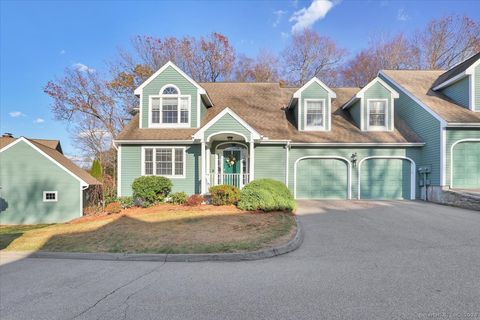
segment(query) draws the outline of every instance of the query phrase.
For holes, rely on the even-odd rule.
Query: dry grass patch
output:
[[[243,212],[232,206],[221,207],[203,206],[192,208],[170,205],[161,205],[147,209],[137,208],[125,210],[120,214],[108,216],[84,217],[68,223],[45,226],[25,231],[6,245],[4,250],[13,251],[51,251],[74,252],[118,252],[141,253],[198,253],[247,251],[256,250],[286,241],[292,238],[296,229],[295,220],[292,214],[280,212],[266,213],[255,213]],[[7,234],[17,233],[14,227],[0,227],[0,239]]]

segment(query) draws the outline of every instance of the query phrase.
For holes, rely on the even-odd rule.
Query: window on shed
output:
[[[58,200],[57,195],[58,197],[58,192],[56,191],[44,191],[43,194],[43,201],[46,202],[57,202]]]

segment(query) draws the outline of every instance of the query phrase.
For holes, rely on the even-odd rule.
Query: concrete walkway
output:
[[[300,203],[300,218],[305,230],[305,239],[301,248],[288,254],[270,259],[240,262],[163,263],[40,259],[2,260],[0,270],[0,314],[3,319],[320,319],[476,319],[480,317],[480,213],[461,209],[419,202],[306,201]]]

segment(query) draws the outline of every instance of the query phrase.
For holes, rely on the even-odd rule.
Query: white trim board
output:
[[[134,94],[136,95],[140,95],[141,94],[144,87],[158,76],[165,70],[169,67],[171,67],[186,79],[193,85],[197,88],[201,95],[202,94],[206,94],[206,90],[202,87],[189,76],[178,67],[171,61],[169,61],[154,73],[145,81],[138,87],[134,90]]]
[[[218,114],[193,135],[193,138],[203,141],[204,139],[204,135],[205,131],[213,125],[226,114],[230,115],[243,126],[251,133],[251,138],[245,141],[256,140],[263,138],[257,131],[238,115],[234,111],[227,107]],[[214,133],[217,134],[219,133]],[[238,134],[240,133],[235,133]]]
[[[297,166],[300,161],[306,159],[335,159],[343,161],[347,163],[347,199],[351,200],[352,196],[352,168],[351,161],[348,159],[344,157],[338,156],[305,156],[297,159],[294,164],[294,175],[293,179],[294,187],[293,185],[294,193],[294,198],[297,199]]]
[[[26,143],[41,154],[59,167],[66,172],[79,181],[82,187],[87,186],[88,188],[89,184],[73,173],[50,156],[44,152],[27,139],[24,137],[20,137],[0,150],[0,152],[3,152],[7,150],[11,147],[22,141]]]
[[[308,87],[313,83],[316,83],[326,90],[328,94],[330,99],[335,98],[336,98],[336,93],[321,81],[316,77],[314,77],[311,79],[306,83],[299,89],[293,94],[293,98],[301,98],[301,93]]]
[[[467,139],[462,139],[457,141],[451,145],[450,150],[450,188],[454,188],[453,183],[453,151],[455,146],[460,143],[467,142],[480,142],[480,139],[474,138],[465,138]]]
[[[366,160],[373,159],[398,159],[410,161],[411,165],[410,182],[410,200],[415,200],[416,196],[416,165],[415,161],[408,157],[402,156],[371,156],[363,158],[359,161],[358,166],[358,199],[361,199],[361,167],[362,163]]]

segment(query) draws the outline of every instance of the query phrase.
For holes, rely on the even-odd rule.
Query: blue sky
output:
[[[118,47],[128,48],[130,39],[136,35],[171,36],[201,36],[215,31],[227,35],[238,52],[253,56],[263,49],[278,53],[288,41],[292,28],[307,26],[334,39],[352,55],[365,46],[369,38],[380,33],[391,34],[402,31],[407,33],[423,27],[431,19],[454,13],[465,14],[476,20],[480,21],[480,1],[337,1],[331,6],[312,4],[312,0],[299,1],[125,1],[75,1],[69,2],[49,1],[0,1],[0,131],[28,137],[60,139],[65,152],[70,156],[79,155],[71,141],[67,123],[54,120],[50,111],[50,100],[42,91],[43,86],[56,76],[61,76],[66,67],[81,64],[101,72],[105,72],[105,61],[115,58]]]

